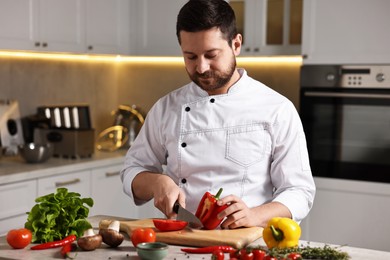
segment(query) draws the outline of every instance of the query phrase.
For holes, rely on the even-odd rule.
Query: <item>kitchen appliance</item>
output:
[[[97,149],[104,151],[114,151],[120,148],[126,148],[130,147],[133,143],[141,128],[144,122],[144,117],[141,112],[137,109],[135,105],[131,106],[125,105],[119,105],[117,110],[113,114],[115,118],[112,126],[104,130],[99,134],[97,142]]]
[[[206,230],[185,228],[185,229],[179,231],[165,232],[156,232],[156,241],[170,244],[200,247],[218,245],[228,245],[237,248],[243,248],[262,236],[263,228],[261,227],[248,227],[250,228],[227,229]],[[133,229],[140,228],[155,228],[152,219],[141,219],[139,220],[120,220],[120,231],[125,232],[130,236]],[[99,228],[103,229],[108,227],[112,220],[102,220],[99,224]]]
[[[89,110],[89,106],[84,104],[75,104],[71,105],[45,106],[38,107],[38,116],[44,117],[50,120],[49,128],[41,128],[39,127],[34,129],[34,136],[33,138],[35,143],[52,143],[54,147],[53,155],[56,157],[60,157],[76,159],[77,158],[91,157],[94,152],[95,142],[95,131],[91,126]]]
[[[390,183],[390,65],[304,65],[301,69],[300,113],[307,140],[307,144],[313,176],[355,180]]]
[[[16,155],[18,152],[18,145],[24,144],[23,133],[20,115],[18,101],[14,100],[0,100],[0,147],[3,147],[5,155]]]

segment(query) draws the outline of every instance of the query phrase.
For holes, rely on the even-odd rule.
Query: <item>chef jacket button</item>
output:
[[[187,146],[187,145],[184,141],[181,145],[183,148]]]
[[[187,181],[184,177],[181,181],[182,184],[185,184]]]
[[[209,102],[214,103],[215,101],[215,99],[213,98],[209,100],[211,101]]]
[[[190,110],[190,107],[186,107],[185,110],[187,112],[191,111]]]

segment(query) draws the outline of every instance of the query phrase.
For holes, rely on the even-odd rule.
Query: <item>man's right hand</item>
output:
[[[175,218],[176,214],[173,211],[173,206],[177,200],[181,206],[185,207],[185,197],[184,193],[170,177],[164,174],[153,173],[149,172],[142,172],[136,176],[133,180],[132,187],[134,195],[138,198],[143,200],[147,200],[154,199],[154,206],[157,208],[169,218]]]

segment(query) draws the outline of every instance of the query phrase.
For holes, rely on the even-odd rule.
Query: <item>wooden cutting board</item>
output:
[[[127,233],[130,238],[133,229],[140,228],[153,228],[156,233],[156,241],[169,244],[189,246],[200,247],[215,245],[229,245],[235,248],[240,248],[246,246],[262,236],[263,227],[255,227],[227,230],[200,230],[188,228],[179,231],[161,232],[155,229],[152,219],[142,219],[129,221],[120,220],[120,231]],[[107,228],[113,219],[109,220],[102,220],[99,224],[99,228]]]

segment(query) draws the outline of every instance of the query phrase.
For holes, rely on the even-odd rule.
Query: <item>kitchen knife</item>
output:
[[[173,210],[176,214],[177,212],[177,220],[180,220],[188,222],[190,227],[193,228],[202,228],[203,226],[202,222],[193,214],[189,211],[184,208],[177,202],[174,205]]]

